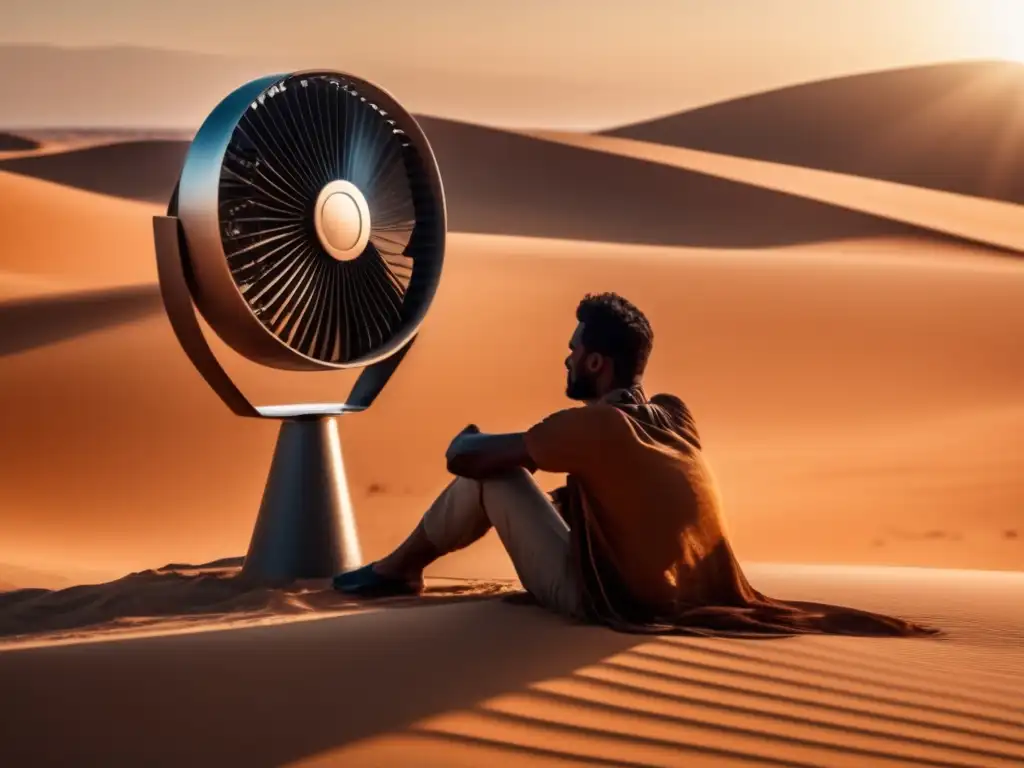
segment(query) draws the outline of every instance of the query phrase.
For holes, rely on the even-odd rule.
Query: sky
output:
[[[513,127],[600,128],[794,83],[864,71],[949,60],[1003,58],[1024,59],[1024,0],[614,0],[307,0],[297,5],[268,0],[188,0],[157,4],[125,0],[34,0],[3,16],[0,43],[66,46],[131,46],[213,55],[248,61],[254,77],[271,67],[344,69],[383,84],[412,110]],[[116,77],[127,76],[116,60],[109,66]],[[74,80],[76,66],[65,75]]]

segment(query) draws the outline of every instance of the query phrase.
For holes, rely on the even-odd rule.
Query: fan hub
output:
[[[343,180],[329,182],[319,193],[314,209],[314,224],[319,241],[325,251],[334,258],[340,261],[348,261],[356,258],[364,251],[370,236],[370,217],[367,201],[361,191],[353,183]]]

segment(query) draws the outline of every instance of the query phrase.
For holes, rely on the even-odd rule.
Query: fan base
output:
[[[336,418],[330,415],[282,421],[257,520],[242,570],[242,578],[258,583],[276,584],[301,579],[327,578],[363,565],[353,508],[346,479]]]

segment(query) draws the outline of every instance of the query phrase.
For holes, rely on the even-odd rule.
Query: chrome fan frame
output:
[[[414,118],[384,89],[366,80],[345,73],[327,70],[309,70],[262,77],[243,85],[223,99],[209,115],[194,138],[181,172],[174,212],[181,221],[191,287],[196,306],[217,335],[238,353],[263,365],[286,370],[327,370],[368,366],[394,355],[414,338],[437,291],[443,264],[447,218],[444,193],[435,157],[426,136]],[[250,304],[228,257],[232,256],[223,213],[229,152],[239,127],[251,110],[260,110],[266,99],[278,97],[290,88],[304,87],[304,82],[324,78],[351,86],[358,98],[395,129],[395,141],[402,141],[401,160],[405,165],[415,212],[409,243],[400,253],[413,261],[399,304],[385,308],[394,327],[379,331],[376,344],[368,335],[368,342],[344,347],[353,353],[340,354],[338,343],[330,354],[311,354],[297,347],[293,339],[281,338]],[[321,237],[319,258],[342,261],[346,254],[330,252],[319,231],[320,197],[309,201],[309,232]],[[297,122],[306,133],[324,124],[305,119]],[[352,181],[330,168],[325,182]],[[365,317],[378,319],[381,306],[361,308]],[[334,299],[340,304],[343,295],[337,290]],[[396,275],[386,266],[380,274]],[[324,140],[337,142],[337,136],[325,136]],[[366,259],[365,251],[354,256]]]

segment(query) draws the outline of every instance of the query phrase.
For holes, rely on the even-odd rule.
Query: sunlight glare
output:
[[[971,10],[972,14],[978,14],[975,18],[983,24],[982,34],[989,38],[994,55],[1015,61],[1024,62],[1024,0],[988,0],[988,2],[980,2]]]

